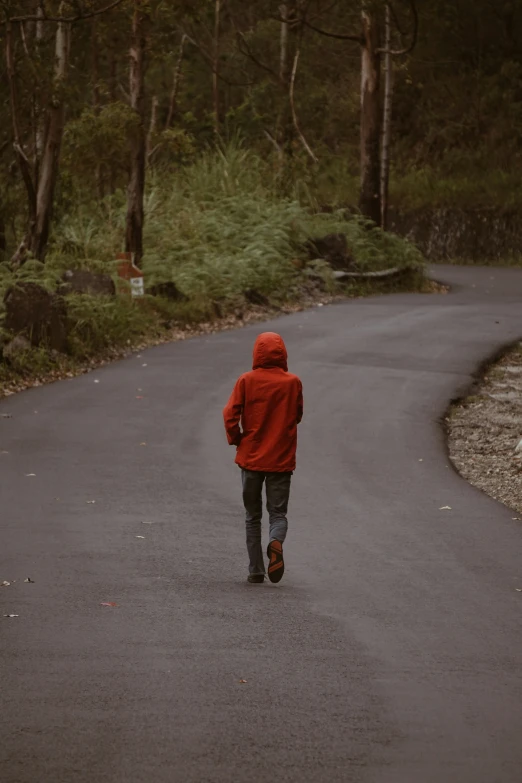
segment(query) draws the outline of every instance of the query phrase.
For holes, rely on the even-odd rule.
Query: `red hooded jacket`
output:
[[[267,332],[257,336],[253,353],[253,370],[242,375],[236,383],[231,396],[223,412],[225,427],[229,444],[237,446],[236,464],[247,470],[265,472],[291,472],[296,468],[297,424],[301,421],[303,413],[302,384],[298,377],[288,372],[286,347],[283,340],[278,334]],[[242,432],[239,425],[241,419]]]

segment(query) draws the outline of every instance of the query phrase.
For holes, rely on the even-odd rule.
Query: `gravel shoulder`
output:
[[[503,355],[500,360],[488,366],[483,376],[469,396],[453,405],[447,418],[450,456],[457,469],[469,482],[500,502],[522,514],[522,451],[515,451],[522,438],[522,341]]]

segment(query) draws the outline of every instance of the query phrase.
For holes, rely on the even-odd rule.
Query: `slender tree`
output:
[[[403,44],[408,34],[403,31],[390,0],[385,3],[385,38],[384,49],[380,51],[384,58],[384,91],[382,137],[380,183],[381,213],[381,225],[385,230],[387,226],[389,205],[389,189],[391,154],[392,128],[395,58],[408,54],[414,49],[417,43],[418,31],[418,16],[416,0],[409,0],[409,5],[411,30],[409,34],[410,42],[398,49],[393,49],[393,35],[394,27]]]
[[[391,48],[391,42],[392,22],[390,5],[386,2],[385,17],[385,41],[384,64],[384,98],[382,135],[380,195],[381,199],[381,225],[385,230],[387,226],[390,165],[391,132],[393,97],[394,75],[393,62]]]
[[[181,80],[183,60],[187,36],[182,34],[177,58],[174,70],[172,89],[170,94],[169,107],[165,128],[169,129],[172,125],[173,120],[176,112],[179,89]]]
[[[385,18],[385,45],[381,48],[381,17],[383,6],[380,0],[361,0],[361,35],[343,34],[326,31],[305,17],[303,23],[316,32],[335,39],[358,42],[361,48],[361,89],[360,142],[360,189],[359,206],[361,213],[385,228],[388,209],[388,186],[389,182],[393,85],[393,57],[408,53],[414,48],[417,39],[418,23],[416,0],[408,0],[413,24],[410,44],[397,51],[391,48],[392,22],[396,24],[398,32],[402,33],[391,2],[384,2]],[[385,59],[385,94],[383,102],[381,92],[381,70],[383,54]]]
[[[50,232],[56,184],[59,172],[60,156],[65,124],[65,98],[71,48],[70,43],[73,23],[93,18],[120,5],[124,0],[115,0],[103,6],[86,10],[83,5],[61,1],[56,12],[50,11],[45,0],[38,0],[32,13],[13,13],[13,6],[8,6],[0,20],[5,27],[5,54],[12,130],[13,146],[26,191],[27,199],[27,231],[12,260],[17,265],[23,263],[29,254],[44,261]],[[35,139],[33,160],[30,159],[22,128],[20,97],[15,51],[16,40],[20,38],[27,56],[31,62],[34,79],[39,78],[29,50],[25,28],[28,23],[35,23],[35,45],[41,48],[44,24],[51,24],[55,28],[54,39],[52,83],[45,106],[33,112],[36,124],[33,133]],[[71,6],[77,10],[70,15]]]
[[[125,251],[133,254],[135,263],[140,266],[143,253],[143,232],[146,153],[145,110],[146,31],[148,20],[148,8],[145,0],[134,0],[134,6],[132,26],[132,38],[130,50],[129,88],[130,92],[130,105],[135,114],[135,124],[131,144],[130,175],[127,193],[127,205]]]
[[[221,14],[222,0],[215,0],[214,27],[212,60],[213,58],[212,77],[213,111],[214,125],[214,130],[217,137],[220,135],[220,92],[219,75],[220,53],[220,36]]]
[[[368,3],[364,3],[361,14],[362,23],[361,70],[361,184],[359,205],[362,213],[379,225],[381,220],[380,171],[381,98],[380,94],[381,82],[380,28],[378,15],[373,7]]]

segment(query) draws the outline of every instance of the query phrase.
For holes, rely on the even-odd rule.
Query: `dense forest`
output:
[[[0,279],[5,289],[24,266],[48,280],[71,266],[103,269],[121,250],[132,252],[152,283],[173,281],[186,296],[219,300],[254,288],[268,294],[288,283],[289,263],[297,245],[311,235],[340,230],[341,222],[360,267],[385,267],[405,258],[419,262],[414,250],[370,226],[386,227],[389,207],[516,206],[520,199],[522,95],[522,0],[295,0],[286,3],[261,0],[0,0],[0,179]]]

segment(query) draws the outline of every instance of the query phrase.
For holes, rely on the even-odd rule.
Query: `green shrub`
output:
[[[208,152],[178,174],[151,178],[145,201],[146,214],[143,268],[147,286],[173,281],[186,298],[177,302],[147,295],[137,300],[125,295],[106,297],[73,294],[66,297],[70,329],[67,349],[73,361],[86,359],[114,347],[134,344],[144,337],[161,335],[166,329],[204,322],[244,305],[246,292],[254,291],[277,305],[301,296],[306,281],[322,277],[324,287],[332,292],[336,285],[330,268],[324,261],[307,259],[306,241],[333,232],[345,232],[351,254],[359,270],[377,270],[398,266],[412,271],[408,284],[416,289],[423,269],[423,257],[414,246],[392,234],[385,233],[367,221],[342,209],[330,214],[312,210],[309,175],[296,182],[292,194],[282,195],[280,181],[269,163],[235,143],[224,149]],[[30,280],[55,291],[67,268],[83,268],[116,276],[116,258],[124,235],[126,206],[124,194],[119,192],[101,202],[80,204],[56,224],[45,265],[31,258],[19,270],[0,263],[0,330],[3,298],[8,286]],[[38,374],[53,366],[54,358],[41,349],[32,349],[19,357],[13,371],[24,374],[31,365]],[[348,291],[369,293],[377,288],[370,283],[354,283]]]
[[[71,294],[66,297],[69,321],[71,325],[69,336],[69,352],[76,358],[84,358],[103,351],[109,347],[123,345],[134,342],[142,335],[148,334],[155,327],[157,320],[147,298],[138,300],[133,299],[129,296],[107,297],[82,294]]]
[[[287,292],[291,296],[297,273],[293,260],[304,254],[303,246],[309,238],[336,231],[346,232],[351,252],[361,270],[381,269],[391,266],[422,266],[422,257],[412,245],[393,235],[384,233],[359,217],[340,210],[332,214],[314,212],[310,206],[310,197],[305,180],[295,183],[294,194],[300,193],[303,203],[294,197],[281,195],[278,178],[270,163],[234,142],[226,148],[208,152],[178,174],[153,178],[147,193],[143,267],[148,286],[173,281],[185,295],[205,308],[211,302],[231,303],[248,290],[255,290],[267,297],[281,301]],[[124,232],[125,202],[118,195],[99,204],[81,208],[66,217],[56,229],[48,264],[54,268],[63,270],[65,265],[82,266],[113,272],[115,255]],[[326,267],[322,273],[328,278]]]

